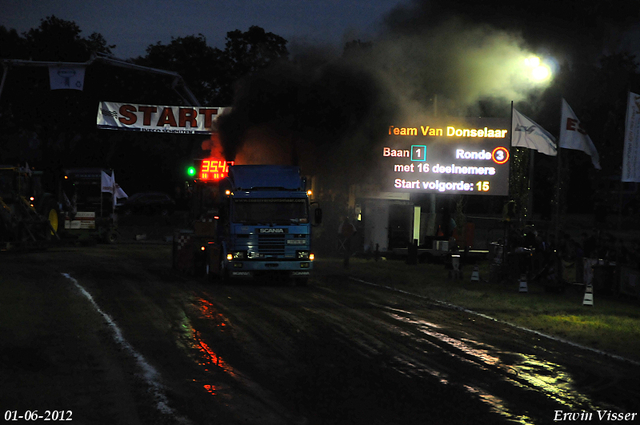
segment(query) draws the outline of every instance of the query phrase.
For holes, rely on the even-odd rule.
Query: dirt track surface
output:
[[[610,359],[473,315],[432,304],[420,298],[358,283],[316,264],[319,271],[308,287],[292,287],[272,282],[223,286],[171,271],[170,245],[124,245],[58,248],[44,252],[2,255],[0,278],[0,413],[55,410],[71,411],[74,424],[241,424],[448,424],[555,423],[556,415],[573,414],[578,423],[600,423],[598,411],[623,412],[638,423],[640,366]]]

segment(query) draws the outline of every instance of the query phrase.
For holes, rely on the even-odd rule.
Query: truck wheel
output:
[[[224,261],[220,261],[219,273],[217,277],[221,283],[226,283],[226,282],[228,279],[226,272],[226,268],[224,266]]]
[[[111,229],[105,234],[104,239],[107,244],[113,244],[117,243],[118,239],[118,232],[115,230]]]
[[[59,214],[57,206],[55,201],[51,198],[46,198],[42,206],[40,213],[48,222],[51,227],[46,230],[45,232],[48,238],[58,232],[59,224]]]
[[[55,232],[57,233],[58,232],[59,222],[59,217],[57,209],[53,208],[49,210],[48,216],[48,220],[53,230],[51,233]]]
[[[221,283],[226,285],[227,284],[231,283],[231,278],[228,271],[224,261],[221,261],[220,268],[219,279]]]

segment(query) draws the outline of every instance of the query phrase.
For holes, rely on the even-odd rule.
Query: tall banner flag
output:
[[[600,170],[599,157],[598,153],[592,141],[585,130],[581,127],[580,122],[575,114],[564,98],[562,101],[562,110],[560,132],[559,143],[559,147],[569,149],[580,150],[591,156],[592,163],[596,169]]]
[[[50,86],[51,90],[68,89],[83,90],[85,71],[85,66],[66,66],[50,65],[49,70]]]
[[[115,171],[113,171],[112,174],[112,181],[114,189],[113,196],[114,207],[116,204],[118,199],[127,198],[129,197],[126,193],[115,180]]]
[[[222,114],[230,111],[231,107],[202,107],[180,106],[147,105],[101,101],[98,106],[97,127],[101,129],[186,134],[204,134],[208,135],[212,133],[212,129],[218,117]]]
[[[640,182],[640,95],[629,92],[625,128],[624,146],[621,182]]]
[[[519,112],[514,107],[513,111],[512,130],[512,141],[511,145],[517,147],[523,147],[535,150],[546,155],[553,156],[557,156],[557,149],[554,137],[547,131],[532,120]]]
[[[111,177],[103,171],[101,173],[101,191],[104,192],[111,193],[113,196],[113,203],[115,207],[118,199],[124,198],[128,198],[128,196],[120,186],[116,183],[115,176],[115,171],[113,171]]]
[[[114,193],[114,182],[111,176],[110,176],[103,171],[101,173],[101,192]]]

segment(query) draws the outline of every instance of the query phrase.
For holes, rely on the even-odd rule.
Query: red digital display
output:
[[[228,161],[216,159],[206,159],[202,160],[201,159],[198,176],[200,180],[218,180],[227,177],[229,170],[229,166],[234,164],[234,161]]]

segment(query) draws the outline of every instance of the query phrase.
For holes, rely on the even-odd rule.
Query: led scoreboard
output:
[[[410,192],[508,196],[510,155],[510,123],[508,118],[437,118],[418,126],[400,127],[390,125],[384,144],[380,149],[378,157],[384,178],[385,191],[406,191]]]
[[[196,161],[197,178],[201,180],[219,180],[228,176],[229,166],[233,165],[235,161],[228,161],[210,158],[207,159],[197,160]]]

